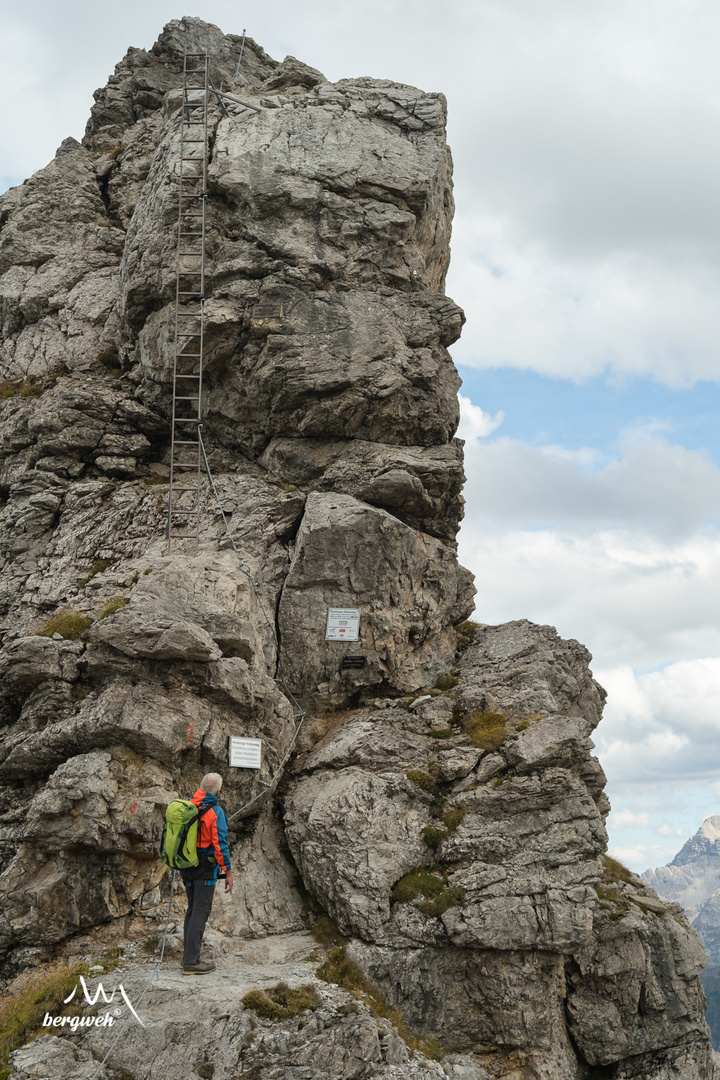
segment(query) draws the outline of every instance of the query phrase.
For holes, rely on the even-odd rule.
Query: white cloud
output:
[[[652,827],[652,819],[648,813],[634,813],[630,811],[618,811],[611,814],[610,823],[615,830],[620,830],[633,827]]]
[[[720,470],[702,453],[646,436],[631,438],[624,439],[622,458],[605,462],[594,448],[571,450],[556,446],[534,447],[519,440],[500,437],[489,443],[466,446],[467,502],[466,535],[480,529],[549,526],[567,526],[578,536],[606,527],[637,528],[670,537],[689,536],[720,515]]]
[[[471,399],[459,393],[460,413],[460,422],[456,436],[463,439],[468,443],[473,443],[480,439],[488,436],[499,427],[504,418],[504,414],[501,410],[493,416],[474,404]]]
[[[639,866],[645,868],[648,864],[648,860],[651,856],[649,846],[638,844],[631,847],[626,847],[610,846],[608,849],[608,854],[617,860],[633,869]]]
[[[720,289],[720,267],[710,252],[666,253],[607,249],[590,259],[553,252],[548,237],[523,240],[510,220],[466,214],[456,218],[449,290],[469,316],[460,342],[452,349],[456,361],[477,368],[509,365],[579,382],[602,373],[651,377],[677,388],[699,379],[720,379],[720,327],[716,299]]]
[[[600,669],[597,674],[609,693],[604,719],[596,737],[596,744],[605,768],[615,784],[636,786],[645,783],[701,780],[710,782],[718,776],[720,761],[717,748],[720,743],[720,656],[671,663],[661,670],[639,675],[629,673],[627,669]],[[633,684],[629,693],[628,682]]]
[[[588,646],[603,669],[626,663],[639,670],[657,666],[677,658],[720,655],[720,629],[717,598],[720,593],[720,533],[710,530],[675,543],[664,542],[638,530],[605,530],[585,536],[566,530],[483,529],[477,526],[460,534],[460,559],[475,573],[477,589],[476,609],[479,620],[495,624],[520,617],[556,626],[562,636],[580,639]]]

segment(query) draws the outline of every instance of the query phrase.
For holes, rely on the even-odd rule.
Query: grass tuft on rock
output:
[[[430,869],[423,867],[419,868],[405,875],[392,887],[392,896],[397,902],[404,903],[410,902],[419,895],[429,898],[437,896],[445,887],[445,881]]]
[[[454,733],[451,729],[434,729],[430,731],[430,737],[436,739],[444,740],[452,737]]]
[[[432,794],[436,794],[438,790],[438,781],[436,777],[429,773],[421,770],[411,770],[406,773],[407,778],[413,783],[425,791]]]
[[[440,845],[451,834],[445,829],[432,826],[428,826],[423,829],[422,833],[423,839],[426,844],[431,850],[435,851]]]
[[[475,631],[480,628],[480,624],[471,620],[466,620],[455,627],[457,638],[457,653],[461,654],[473,643]]]
[[[439,676],[434,685],[434,688],[443,691],[447,691],[456,687],[459,681],[458,677],[454,673],[450,672]]]
[[[605,875],[608,879],[614,882],[623,882],[632,883],[636,875],[635,875],[621,863],[608,855],[603,856],[604,861]]]
[[[439,917],[451,907],[465,905],[465,891],[461,888],[447,886],[446,871],[440,863],[429,867],[419,867],[402,878],[393,886],[392,897],[396,903],[410,903],[421,895],[424,899],[417,906],[425,915]]]
[[[248,1009],[255,1011],[258,1016],[271,1020],[287,1019],[295,1016],[304,1011],[316,1009],[321,1003],[316,990],[311,984],[305,984],[291,989],[285,982],[280,982],[274,988],[267,990],[255,989],[247,993],[242,999],[242,1004]]]
[[[439,1060],[447,1054],[448,1050],[434,1037],[410,1030],[400,1012],[390,1007],[384,996],[368,982],[359,966],[347,957],[346,946],[342,945],[331,950],[323,964],[316,970],[316,976],[326,982],[340,986],[366,1005],[376,1016],[387,1019],[395,1026],[400,1036],[409,1048],[416,1050],[428,1057]]]
[[[449,831],[453,832],[457,829],[464,819],[465,813],[461,807],[453,807],[444,814],[443,819],[444,823]]]
[[[433,850],[437,850],[441,843],[445,840],[457,829],[464,819],[465,814],[462,808],[455,806],[442,813],[442,799],[431,807],[432,816],[441,818],[445,827],[429,826],[425,827],[422,833],[425,843]]]
[[[101,365],[112,372],[118,371],[120,362],[118,350],[115,345],[110,345],[97,354],[97,360]]]
[[[345,943],[346,939],[342,934],[339,929],[336,922],[329,915],[321,915],[317,920],[312,931],[312,935],[315,941],[320,944],[326,946],[332,945],[337,946]]]
[[[26,380],[19,379],[11,380],[0,380],[0,400],[3,400],[18,396],[24,398],[36,398],[42,395],[43,391],[43,387],[38,384],[33,377]]]
[[[103,619],[111,615],[120,610],[129,604],[129,599],[124,597],[119,596],[113,598],[106,603],[101,609],[98,616],[98,619]]]
[[[507,715],[503,713],[487,710],[473,712],[463,718],[462,722],[465,731],[473,745],[488,750],[498,750],[508,738]]]
[[[28,1042],[34,1034],[42,1030],[42,1022],[46,1013],[69,1015],[80,1015],[83,1001],[77,1007],[74,1001],[67,1005],[63,1002],[76,986],[80,975],[87,975],[87,965],[62,967],[40,976],[21,992],[6,999],[0,1007],[0,1080],[5,1080],[13,1072],[9,1067],[9,1056],[11,1052]]]
[[[424,914],[435,917],[439,917],[452,907],[463,906],[465,899],[465,891],[459,887],[446,887],[436,897],[426,900],[419,904],[419,908]]]
[[[91,617],[72,609],[63,609],[54,615],[38,630],[34,636],[42,636],[50,638],[55,634],[60,634],[62,638],[70,640],[86,640],[86,634],[93,621]]]

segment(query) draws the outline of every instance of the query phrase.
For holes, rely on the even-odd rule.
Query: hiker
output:
[[[200,822],[197,851],[200,865],[180,871],[188,897],[188,907],[184,923],[184,948],[182,964],[182,974],[200,974],[215,971],[215,963],[200,962],[200,952],[205,926],[211,910],[218,876],[225,878],[225,893],[232,891],[233,881],[228,843],[227,820],[225,812],[218,803],[218,797],[223,781],[218,773],[208,773],[202,779],[200,787],[191,800],[204,812]]]

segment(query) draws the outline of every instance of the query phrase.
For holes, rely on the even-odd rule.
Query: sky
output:
[[[720,813],[720,435],[717,424],[720,385],[720,6],[713,0],[449,0],[312,0],[255,5],[197,0],[189,12],[163,0],[127,0],[121,7],[82,0],[28,0],[24,5],[3,1],[3,34],[0,40],[0,191],[46,165],[65,136],[81,137],[93,98],[129,45],[149,48],[168,19],[194,14],[238,35],[244,29],[276,59],[294,54],[332,79],[368,75],[441,91],[447,95],[457,204],[448,292],[465,309],[468,324],[452,353],[463,378],[461,437],[466,438],[466,516],[460,536],[460,557],[477,575],[477,619],[491,624],[526,617],[583,642],[593,654],[593,673],[610,693],[595,745],[608,776],[611,850],[635,870],[665,864],[709,814]]]

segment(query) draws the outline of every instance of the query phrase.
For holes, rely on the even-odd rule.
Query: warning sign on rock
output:
[[[230,736],[229,741],[229,765],[233,767],[257,769],[261,769],[262,740]]]
[[[325,639],[329,641],[357,641],[359,636],[359,626],[361,609],[355,608],[329,608],[327,614],[326,632]]]

